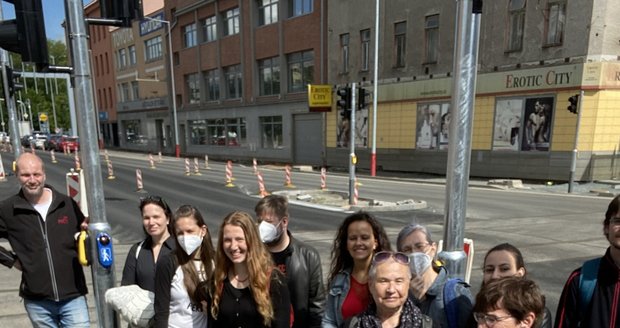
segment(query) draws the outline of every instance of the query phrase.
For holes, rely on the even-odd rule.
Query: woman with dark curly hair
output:
[[[373,256],[376,252],[391,251],[390,242],[382,225],[369,213],[358,212],[346,217],[338,229],[331,253],[332,262],[328,280],[329,288],[322,324],[322,328],[341,328],[348,321],[365,310],[371,301],[368,283],[368,275]]]

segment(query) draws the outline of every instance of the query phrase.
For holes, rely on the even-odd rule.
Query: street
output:
[[[520,248],[524,255],[529,275],[541,286],[547,298],[547,304],[554,315],[563,284],[569,273],[586,259],[603,254],[607,244],[602,235],[602,220],[610,198],[581,195],[555,194],[524,190],[504,190],[475,187],[469,187],[465,237],[475,240],[475,252],[471,283],[474,295],[479,288],[482,274],[481,265],[486,250],[499,243],[508,242]],[[257,201],[258,185],[252,167],[235,163],[233,167],[234,187],[225,187],[225,163],[209,162],[210,170],[204,170],[204,159],[200,159],[200,175],[185,176],[184,160],[164,156],[162,163],[155,162],[156,168],[150,168],[147,154],[109,151],[116,179],[109,180],[106,164],[101,156],[107,220],[112,228],[112,235],[118,244],[129,244],[142,239],[142,230],[138,207],[140,197],[150,194],[161,195],[173,209],[183,204],[192,204],[200,209],[206,220],[212,236],[216,239],[221,219],[234,209],[252,212]],[[433,182],[407,178],[388,178],[360,176],[360,197],[389,201],[411,199],[427,201],[429,207],[424,210],[375,213],[390,235],[393,249],[396,235],[402,226],[414,220],[429,227],[435,241],[443,238],[443,211],[445,195],[445,185]],[[289,228],[294,235],[316,247],[322,256],[324,275],[328,272],[331,247],[336,228],[347,214],[339,210],[330,211],[293,204],[290,210],[291,217]],[[51,163],[49,153],[37,152],[45,161],[48,183],[60,190],[66,190],[65,175],[73,165],[73,157],[57,153],[58,164]],[[284,190],[284,171],[281,167],[260,165],[268,191]],[[297,189],[320,189],[320,173],[293,171],[292,180]],[[348,174],[328,172],[327,187],[332,190],[348,191]],[[0,183],[0,198],[4,199],[19,190],[14,176],[9,176],[7,182]],[[138,168],[142,171],[144,192],[137,192],[136,172]],[[13,154],[1,153],[5,170],[10,171]],[[120,272],[123,262],[116,260],[116,271]]]

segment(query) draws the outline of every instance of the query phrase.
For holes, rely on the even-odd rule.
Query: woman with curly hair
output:
[[[176,251],[158,261],[155,277],[155,300],[154,304],[155,314],[155,327],[206,327],[209,318],[208,313],[203,312],[203,305],[207,300],[204,285],[212,279],[214,267],[214,258],[215,254],[209,231],[201,214],[196,208],[190,205],[183,205],[175,213],[173,219],[173,231],[176,238]]]
[[[374,253],[391,250],[389,239],[382,225],[372,216],[368,213],[358,212],[346,217],[338,229],[331,253],[332,261],[328,280],[329,288],[322,324],[322,328],[339,328],[345,326],[346,322],[365,310],[371,301],[368,283],[368,274]]]
[[[214,277],[214,289],[211,313],[214,319],[214,327],[275,328],[290,328],[290,302],[288,289],[283,274],[274,267],[271,255],[261,241],[257,227],[252,217],[247,212],[235,211],[225,217],[220,227],[217,248],[216,267]]]

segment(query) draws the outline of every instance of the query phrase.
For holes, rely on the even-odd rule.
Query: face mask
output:
[[[182,248],[187,254],[187,255],[191,255],[196,249],[200,247],[201,244],[203,239],[201,236],[197,235],[182,235],[177,237],[178,242]]]
[[[409,266],[411,271],[413,275],[419,276],[423,275],[431,266],[432,260],[430,256],[424,253],[418,252],[414,252],[416,253],[409,254],[410,260]]]
[[[279,223],[278,225],[274,225],[266,221],[262,221],[259,226],[259,232],[263,243],[271,243],[275,241],[281,236],[282,232],[282,231],[277,228],[281,224]]]

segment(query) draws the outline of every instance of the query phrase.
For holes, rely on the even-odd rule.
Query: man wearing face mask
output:
[[[274,262],[278,268],[287,278],[287,284],[294,313],[293,328],[309,328],[320,327],[324,308],[325,297],[320,256],[316,249],[294,238],[288,229],[289,219],[287,198],[277,195],[271,195],[261,199],[254,209],[259,222],[259,230],[261,238],[272,255]]]
[[[439,263],[434,260],[437,250],[437,244],[432,241],[430,233],[424,226],[412,223],[404,227],[400,232],[397,238],[397,250],[410,255],[410,268],[413,276],[410,286],[410,296],[414,301],[415,305],[421,309],[422,313],[431,317],[436,327],[447,327],[451,328],[466,327],[470,325],[473,305],[473,298],[469,289],[469,285],[459,279],[449,279],[445,268]]]

